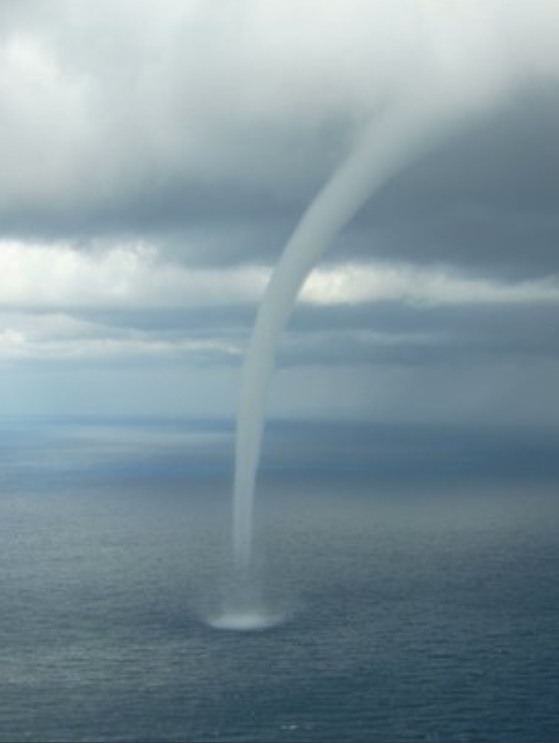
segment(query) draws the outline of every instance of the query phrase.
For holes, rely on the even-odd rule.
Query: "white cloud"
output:
[[[138,328],[128,319],[107,323],[90,312],[181,310],[195,318],[210,308],[258,305],[271,272],[265,268],[201,269],[167,262],[153,243],[98,243],[94,249],[81,250],[69,244],[44,244],[3,241],[0,245],[0,346],[0,361],[14,363],[28,361],[64,361],[83,362],[94,360],[119,363],[127,360],[180,361],[192,364],[220,364],[241,360],[246,339],[240,331],[232,334],[219,325],[195,331],[156,324],[153,328]],[[454,271],[403,264],[351,263],[316,269],[309,277],[301,293],[301,303],[323,307],[336,307],[383,302],[432,307],[505,305],[510,307],[559,303],[559,282],[551,278],[540,281],[506,283],[460,275]],[[397,329],[386,331],[377,328],[369,331],[346,331],[345,338],[367,345],[416,345],[441,340],[428,332],[408,334]]]
[[[85,250],[66,244],[43,244],[3,241],[0,245],[0,307],[35,309],[83,309],[202,308],[244,304],[256,304],[261,298],[270,274],[269,269],[251,266],[231,269],[194,268],[165,261],[155,245],[145,242],[98,243],[95,249]],[[316,269],[309,277],[301,293],[301,302],[316,305],[337,305],[392,301],[415,305],[504,304],[559,303],[559,282],[554,278],[537,281],[506,283],[460,275],[456,271],[403,264],[351,263]]]
[[[362,302],[395,301],[413,305],[443,306],[448,305],[559,303],[559,281],[552,279],[506,283],[462,276],[456,272],[442,269],[419,267],[403,264],[351,264],[329,269],[318,269],[311,274],[302,291],[302,300],[319,305],[333,305],[354,304]]]
[[[78,249],[66,243],[50,244],[32,244],[15,241],[1,241],[0,246],[0,306],[35,308],[62,307],[85,308],[121,308],[189,306],[204,306],[256,300],[265,285],[266,273],[260,269],[191,269],[158,261],[158,248],[146,242],[122,242],[106,245],[99,243],[91,250]]]
[[[184,336],[161,338],[156,332],[142,331],[126,328],[117,328],[77,318],[61,313],[18,313],[2,312],[0,316],[0,363],[28,361],[61,361],[86,362],[96,360],[119,362],[142,359],[163,362],[173,360],[181,360],[195,364],[208,361],[223,363],[224,358],[241,356],[241,349],[233,342],[225,338],[191,338]]]

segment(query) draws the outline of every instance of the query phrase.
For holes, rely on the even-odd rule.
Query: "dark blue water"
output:
[[[270,429],[258,500],[257,572],[265,606],[286,620],[266,632],[238,633],[212,630],[206,620],[217,612],[227,583],[232,431],[208,423],[58,421],[7,421],[0,432],[0,741],[555,741],[559,739],[558,500],[551,445],[545,437],[524,441],[453,432],[416,432],[349,427],[337,429],[280,426]],[[516,460],[524,450],[523,468]]]

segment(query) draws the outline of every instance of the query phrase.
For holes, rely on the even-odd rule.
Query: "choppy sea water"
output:
[[[558,495],[550,450],[512,441],[490,450],[495,467],[487,467],[488,446],[474,437],[433,437],[433,459],[425,438],[361,429],[299,436],[297,427],[271,430],[258,496],[255,572],[264,610],[284,620],[263,632],[222,632],[209,626],[228,590],[231,430],[207,424],[48,422],[6,422],[0,450],[0,741],[555,741],[559,738]],[[526,465],[522,470],[515,455],[517,443]]]

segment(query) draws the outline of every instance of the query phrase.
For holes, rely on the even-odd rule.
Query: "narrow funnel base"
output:
[[[215,629],[241,632],[262,631],[277,625],[282,622],[282,617],[270,615],[259,611],[247,609],[247,610],[238,610],[226,611],[220,616],[210,620],[209,625]]]

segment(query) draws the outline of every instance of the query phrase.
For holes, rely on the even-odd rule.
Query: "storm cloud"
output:
[[[457,65],[459,86],[441,88],[448,97],[484,96],[483,114],[467,126],[460,125],[389,184],[355,218],[308,281],[282,347],[272,405],[275,414],[404,418],[493,417],[551,424],[559,413],[554,385],[557,372],[559,122],[559,10],[555,2],[439,2],[245,0],[139,3],[125,0],[69,3],[53,0],[0,2],[0,342],[1,405],[8,411],[89,410],[230,414],[235,407],[238,370],[255,312],[274,264],[304,208],[395,94],[424,76],[416,65]]]

